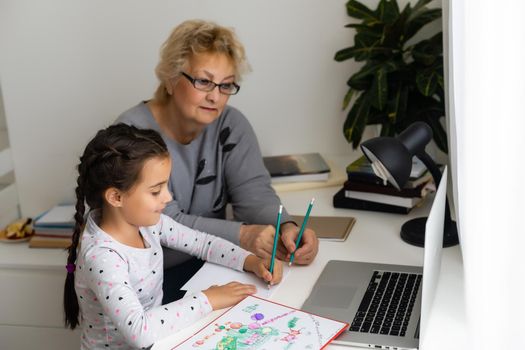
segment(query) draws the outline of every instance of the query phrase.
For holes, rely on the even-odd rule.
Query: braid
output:
[[[68,263],[75,263],[77,255],[77,249],[82,227],[84,223],[85,204],[84,195],[81,184],[82,180],[82,175],[78,177],[76,192],[77,200],[76,207],[75,205],[76,212],[74,216],[75,222],[74,231],[72,239],[72,243],[68,249],[69,253],[68,259]]]
[[[84,222],[85,204],[85,197],[83,191],[83,169],[82,162],[79,166],[80,175],[77,180],[76,195],[77,199],[76,208],[76,212],[74,216],[75,222],[71,245],[68,248],[68,253],[67,266],[75,266],[77,255],[77,250]],[[72,271],[68,270],[64,287],[64,300],[65,322],[65,326],[75,330],[79,323],[78,317],[79,313],[79,306],[76,292],[74,287],[74,268],[71,268]]]

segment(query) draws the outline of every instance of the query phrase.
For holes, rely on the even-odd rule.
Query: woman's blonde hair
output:
[[[160,59],[155,71],[160,82],[154,96],[155,100],[161,103],[165,103],[170,98],[166,88],[167,81],[179,76],[193,54],[208,53],[218,53],[225,54],[232,62],[234,66],[236,81],[239,82],[243,74],[250,70],[246,57],[244,48],[232,29],[224,27],[212,22],[201,20],[188,20],[177,26],[162,46],[160,52]]]

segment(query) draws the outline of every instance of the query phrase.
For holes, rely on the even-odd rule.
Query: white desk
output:
[[[321,242],[319,253],[315,261],[309,266],[294,267],[290,274],[271,298],[276,301],[299,309],[310,292],[313,285],[327,262],[333,259],[412,265],[423,265],[423,249],[406,244],[399,238],[399,229],[406,220],[413,217],[426,216],[433,198],[427,198],[424,206],[415,209],[408,215],[389,214],[332,208],[332,196],[340,188],[330,187],[305,191],[280,193],[282,202],[291,214],[304,214],[307,204],[312,197],[317,198],[311,215],[355,216],[357,220],[348,239],[344,242]],[[466,349],[466,345],[463,287],[463,267],[460,249],[456,247],[443,249],[441,277],[429,323],[428,346],[424,349]],[[152,349],[156,350],[170,349],[218,316],[221,312],[214,312],[204,319],[182,331],[158,342]],[[350,347],[330,345],[326,349],[350,349]]]

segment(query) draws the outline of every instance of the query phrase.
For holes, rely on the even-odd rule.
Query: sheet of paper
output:
[[[255,295],[264,298],[269,298],[277,289],[279,285],[275,285],[268,289],[267,284],[261,279],[256,276],[252,273],[238,271],[219,265],[207,262],[203,266],[181,289],[190,292],[194,292],[204,290],[213,285],[223,285],[233,281],[250,284],[254,284],[257,288],[257,292]],[[285,279],[291,270],[286,264],[283,268],[283,278],[281,284]]]
[[[250,296],[241,301],[187,340],[173,348],[179,350],[213,349],[262,350],[288,350],[321,349],[349,326],[345,323],[321,317],[266,300]]]

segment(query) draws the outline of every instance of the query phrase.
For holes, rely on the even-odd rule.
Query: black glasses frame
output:
[[[234,82],[228,83],[216,83],[208,79],[201,79],[195,78],[191,76],[184,72],[180,72],[186,79],[190,81],[195,89],[206,92],[210,92],[212,91],[217,87],[219,88],[219,92],[225,95],[234,95],[238,93],[240,89],[240,86]],[[213,87],[209,89],[206,89],[198,88],[195,82],[198,80],[205,80],[209,82]],[[236,87],[236,91],[232,93],[223,91],[224,88],[225,90],[225,86],[230,85],[230,84]]]

